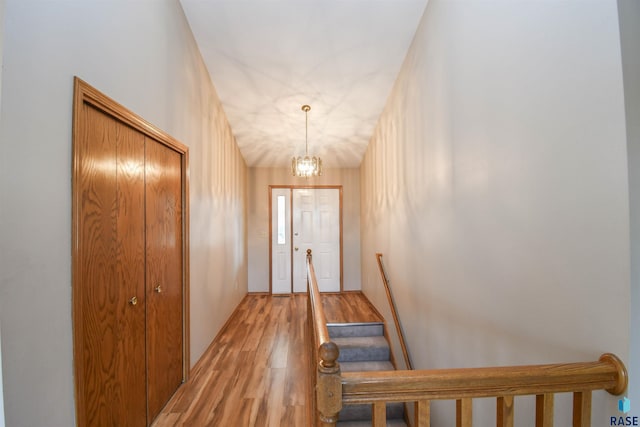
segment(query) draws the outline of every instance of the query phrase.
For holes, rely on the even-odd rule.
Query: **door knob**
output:
[[[163,292],[162,291],[161,285],[159,285],[154,288],[155,292],[159,293]]]
[[[133,297],[129,300],[129,304],[133,306],[137,305],[138,302],[137,297],[133,296],[135,297]]]
[[[297,251],[300,249],[297,247],[295,247],[294,250]]]

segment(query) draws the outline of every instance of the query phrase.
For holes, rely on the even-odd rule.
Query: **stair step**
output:
[[[348,372],[381,371],[391,371],[395,370],[394,366],[392,365],[390,361],[355,361],[353,362],[341,362],[340,367],[342,372]]]
[[[378,336],[384,335],[383,323],[379,322],[369,322],[365,323],[328,323],[327,325],[329,332],[330,338],[347,337]]]
[[[342,421],[360,421],[371,420],[372,416],[372,405],[368,404],[358,404],[354,405],[345,405],[340,412],[338,419]],[[387,403],[387,420],[398,419],[404,419],[404,403]]]
[[[373,422],[369,421],[338,421],[336,426],[345,427],[371,427]],[[396,419],[392,420],[387,420],[386,427],[407,427],[407,424],[401,419]]]
[[[390,356],[390,351],[387,341],[384,336],[368,336],[366,337],[344,337],[334,338],[332,341],[337,344],[340,350],[340,354],[338,360],[340,362],[367,361],[388,361]]]

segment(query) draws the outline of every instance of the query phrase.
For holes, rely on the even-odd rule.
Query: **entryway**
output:
[[[307,291],[306,257],[307,249],[312,251],[320,292],[342,292],[342,190],[341,186],[329,187],[270,186],[270,239],[271,243],[270,254],[270,288],[272,294],[302,293]]]

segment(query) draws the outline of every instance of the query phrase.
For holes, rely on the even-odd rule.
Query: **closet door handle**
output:
[[[129,304],[133,306],[137,305],[138,301],[136,296],[132,297],[129,301]]]
[[[157,293],[161,293],[162,291],[161,285],[157,285],[154,289],[155,292]]]

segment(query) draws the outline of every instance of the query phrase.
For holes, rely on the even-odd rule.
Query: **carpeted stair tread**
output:
[[[384,334],[384,324],[379,322],[372,322],[368,323],[338,324],[327,324],[330,338],[340,348],[339,361],[342,372],[394,371],[394,367],[390,361],[390,351],[388,342]],[[358,405],[345,405],[340,412],[337,425],[343,427],[371,427],[372,408],[371,404],[360,404]],[[407,427],[404,421],[404,403],[387,403],[387,427]]]
[[[393,366],[390,361],[353,361],[349,362],[340,362],[340,367],[342,372],[358,372],[381,371],[391,371],[395,370]]]
[[[384,324],[380,322],[368,322],[364,323],[331,323],[327,325],[330,337],[331,338],[363,336],[375,336],[384,334]]]
[[[371,420],[372,416],[372,405],[368,404],[358,404],[354,405],[344,405],[339,414],[339,420],[344,421],[356,421]],[[404,403],[387,403],[387,420],[398,419],[404,419]]]
[[[367,337],[343,337],[332,339],[333,342],[338,345],[340,351],[339,362],[362,361],[380,361],[389,360],[390,352],[386,338],[383,336],[369,336]]]

